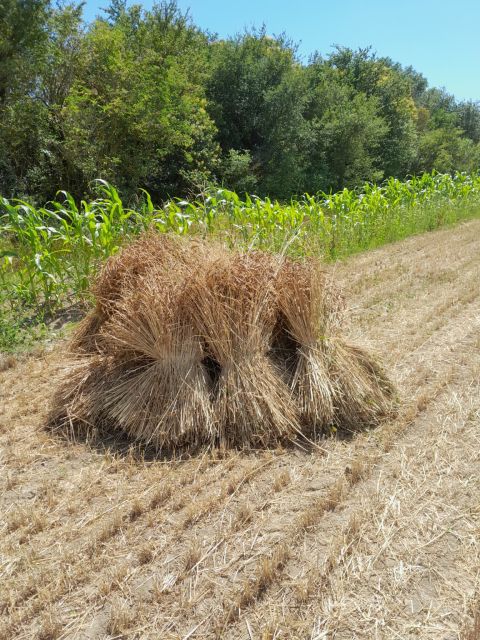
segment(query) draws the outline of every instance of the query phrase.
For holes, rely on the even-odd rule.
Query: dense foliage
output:
[[[480,204],[480,176],[458,173],[453,176],[449,174],[427,174],[404,182],[391,178],[378,187],[366,182],[361,189],[303,197],[288,203],[248,196],[243,200],[234,192],[223,189],[208,191],[197,201],[173,200],[156,209],[146,191],[134,209],[125,206],[114,187],[102,181],[97,182],[95,199],[78,203],[68,192],[58,192],[58,199],[43,207],[36,207],[24,201],[0,199],[0,232],[5,244],[0,254],[0,284],[6,301],[13,306],[26,305],[49,312],[67,300],[78,300],[87,294],[96,270],[105,259],[117,251],[125,239],[149,228],[180,234],[212,235],[229,243],[303,255],[310,253],[333,259],[476,215]]]
[[[306,192],[337,190],[390,177],[402,178],[434,169],[443,172],[477,169],[480,158],[480,106],[472,102],[459,103],[444,91],[428,87],[423,75],[365,50],[336,49],[326,57],[315,55],[306,64],[300,61],[294,45],[284,37],[271,38],[262,30],[219,41],[195,26],[172,2],[157,4],[149,12],[138,6],[127,8],[124,0],[113,0],[103,16],[85,25],[80,4],[55,4],[49,0],[0,0],[0,192],[7,197],[26,196],[40,203],[52,198],[60,186],[79,198],[88,193],[94,179],[100,177],[118,186],[127,202],[131,202],[139,188],[146,188],[156,202],[175,196],[185,196],[215,182],[233,190],[284,199]]]

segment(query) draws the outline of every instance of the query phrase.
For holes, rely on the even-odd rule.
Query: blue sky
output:
[[[455,2],[442,0],[297,0],[286,2],[271,0],[179,0],[178,5],[183,10],[189,9],[193,21],[202,28],[223,37],[242,32],[245,27],[266,25],[269,34],[279,34],[284,32],[300,45],[299,52],[305,59],[316,50],[326,55],[335,44],[356,48],[371,45],[378,54],[388,56],[406,66],[411,65],[428,79],[430,86],[444,87],[459,99],[480,100],[480,0],[459,0]],[[90,21],[109,0],[86,0],[84,17]],[[136,2],[150,8],[152,0]]]

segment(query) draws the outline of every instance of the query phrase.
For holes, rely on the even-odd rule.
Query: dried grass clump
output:
[[[58,392],[51,415],[52,423],[74,428],[78,422],[91,428],[116,427],[134,438],[168,450],[194,445],[269,446],[292,438],[301,433],[310,436],[334,424],[351,430],[376,423],[391,412],[394,388],[374,360],[357,347],[348,346],[338,336],[344,302],[315,261],[295,262],[283,256],[251,251],[244,253],[228,251],[219,246],[150,232],[108,261],[94,288],[98,305],[80,326],[71,347],[79,357],[71,377]]]
[[[271,352],[295,397],[304,430],[315,431],[333,423],[335,407],[336,391],[330,376],[327,354],[329,340],[333,335],[339,323],[344,302],[339,295],[332,287],[317,262],[312,260],[304,263],[284,261],[277,278],[278,304],[277,320],[273,335]]]
[[[297,420],[297,410],[288,388],[282,380],[269,356],[271,338],[276,318],[276,294],[275,283],[280,264],[278,258],[261,252],[250,252],[245,254],[223,254],[209,266],[205,273],[199,273],[186,288],[184,300],[186,313],[197,334],[202,337],[207,361],[214,362],[217,372],[215,376],[212,403],[217,422],[217,434],[220,442],[230,445],[241,445],[247,443],[256,446],[264,446],[292,436],[299,428]]]
[[[75,353],[93,354],[104,349],[109,350],[108,344],[103,344],[101,330],[105,322],[112,316],[127,297],[147,280],[151,282],[163,274],[174,273],[180,278],[191,270],[196,261],[200,262],[204,261],[208,250],[204,243],[193,241],[187,242],[173,236],[166,235],[160,236],[156,233],[147,232],[106,262],[91,291],[96,298],[96,306],[79,325],[71,344],[71,350]]]
[[[375,426],[392,413],[395,388],[380,365],[373,357],[358,346],[351,345],[338,338],[329,345],[330,375],[336,391],[336,408],[334,418],[334,424],[338,427],[353,431],[369,426]]]

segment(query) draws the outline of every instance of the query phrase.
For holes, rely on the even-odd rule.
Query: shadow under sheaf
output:
[[[149,233],[108,261],[95,286],[96,308],[84,319],[72,340],[71,349],[75,355],[70,376],[55,394],[48,425],[62,434],[97,442],[114,436],[123,447],[123,438],[142,445],[157,455],[180,456],[207,447],[253,449],[300,443],[336,429],[348,434],[377,424],[395,413],[395,388],[377,361],[360,347],[347,344],[340,335],[343,313],[343,299],[315,260],[293,261],[283,256],[254,251],[244,253],[229,251],[218,245]]]

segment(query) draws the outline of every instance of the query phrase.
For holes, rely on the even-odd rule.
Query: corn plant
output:
[[[392,177],[380,185],[366,184],[355,190],[345,189],[337,193],[309,195],[284,203],[251,195],[241,199],[239,195],[226,189],[213,188],[193,201],[174,199],[157,208],[146,191],[141,191],[136,208],[125,207],[116,188],[98,179],[94,200],[77,202],[68,192],[58,191],[56,200],[38,208],[23,200],[0,199],[0,284],[11,305],[23,304],[50,311],[68,299],[78,300],[85,297],[99,265],[129,238],[152,226],[163,233],[218,235],[231,244],[280,250],[287,246],[289,251],[300,254],[313,251],[327,259],[334,259],[480,214],[480,175],[459,174],[433,174],[415,176],[403,182]]]

